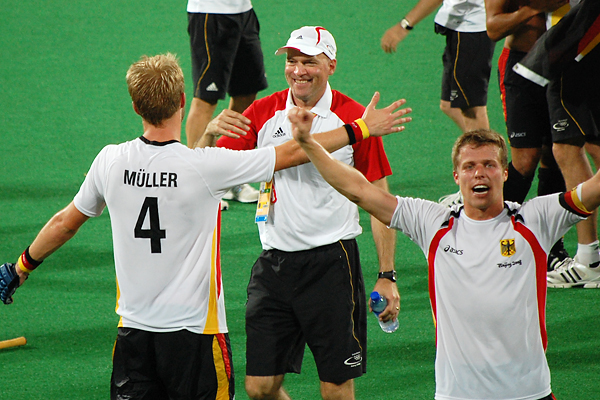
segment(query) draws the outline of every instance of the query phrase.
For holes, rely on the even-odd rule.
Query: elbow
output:
[[[507,36],[507,33],[502,30],[500,26],[499,26],[497,22],[491,21],[488,18],[486,25],[486,31],[489,38],[494,42],[496,42],[502,39]]]
[[[486,31],[489,38],[494,42],[496,42],[500,40],[504,37],[501,33],[493,29],[491,29],[488,27]]]
[[[501,40],[504,36],[499,35],[494,33],[490,33],[490,31],[488,31],[488,36],[493,42],[497,42]]]

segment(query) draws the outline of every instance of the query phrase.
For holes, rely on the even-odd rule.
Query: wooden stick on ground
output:
[[[14,339],[0,341],[0,349],[12,348],[13,347],[22,346],[26,344],[26,338],[22,336]]]

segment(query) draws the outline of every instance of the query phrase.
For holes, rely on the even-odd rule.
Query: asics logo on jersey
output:
[[[280,126],[275,133],[274,133],[272,137],[275,138],[277,138],[282,137],[286,135],[282,128]]]
[[[458,250],[454,248],[449,245],[447,245],[444,249],[445,252],[450,252],[448,253],[459,255],[463,255],[463,250]]]
[[[214,82],[210,84],[206,89],[206,91],[214,91],[214,92],[218,91],[218,87],[217,86]]]
[[[352,367],[356,367],[362,364],[362,356],[360,352],[356,352],[349,358],[344,361],[344,364],[349,366]]]
[[[498,268],[510,268],[516,265],[522,265],[522,261],[521,260],[517,260],[515,261],[499,263],[497,265]]]
[[[567,118],[562,120],[559,120],[558,122],[553,125],[553,129],[554,129],[557,131],[564,131],[569,125]]]
[[[510,134],[510,138],[524,137],[526,136],[526,132],[511,132]]]

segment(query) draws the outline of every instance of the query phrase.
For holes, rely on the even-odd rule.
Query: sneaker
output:
[[[560,263],[570,256],[564,247],[564,242],[562,237],[559,241],[557,241],[550,251],[548,255],[547,266],[547,271],[549,272],[555,270]]]
[[[223,211],[228,210],[229,206],[228,202],[224,200],[221,200],[220,203],[220,210]]]
[[[259,191],[248,184],[243,184],[234,187],[227,192],[223,198],[223,199],[228,200],[235,200],[242,203],[250,203],[257,202],[259,197]]]
[[[438,203],[445,206],[450,207],[454,205],[461,204],[463,203],[463,199],[460,190],[458,192],[451,194],[443,196],[438,200]]]
[[[577,258],[573,259],[569,257],[557,264],[555,269],[547,274],[547,279],[548,287],[555,288],[569,288],[573,287],[594,288],[600,288],[600,268],[591,268],[577,262]]]

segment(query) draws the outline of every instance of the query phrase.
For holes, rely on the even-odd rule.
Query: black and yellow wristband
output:
[[[358,142],[368,138],[370,135],[368,128],[365,122],[361,119],[357,119],[351,123],[344,125],[344,129],[345,128],[349,137],[349,144],[352,145]]]

